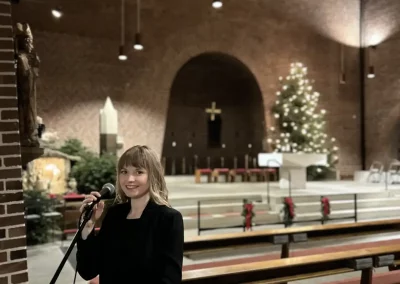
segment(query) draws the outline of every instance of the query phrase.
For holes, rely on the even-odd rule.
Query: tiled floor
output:
[[[28,262],[29,284],[46,284],[50,282],[63,258],[64,255],[60,249],[60,242],[51,243],[32,247],[28,247]],[[74,275],[74,269],[68,261],[67,261],[64,267],[57,280],[56,284],[69,284],[73,283]],[[87,283],[87,281],[84,281],[78,274],[75,284],[80,284]]]

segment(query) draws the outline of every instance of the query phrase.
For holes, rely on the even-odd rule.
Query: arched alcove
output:
[[[245,154],[255,158],[262,149],[262,142],[264,135],[264,110],[261,91],[253,74],[241,61],[229,55],[221,53],[204,53],[191,59],[179,69],[171,87],[162,156],[166,159],[166,174],[193,174],[194,164],[193,157],[197,156],[197,166],[203,168],[209,167],[216,168],[224,167],[229,168],[234,168],[234,157],[237,157],[237,167],[245,167]],[[221,111],[212,118],[212,114],[206,112],[207,109],[215,109]],[[253,166],[249,160],[249,167]]]

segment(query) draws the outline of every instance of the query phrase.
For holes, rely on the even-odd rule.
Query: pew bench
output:
[[[385,267],[400,264],[400,244],[393,246],[386,246],[364,249],[353,250],[342,252],[327,253],[322,255],[316,255],[304,256],[282,259],[257,262],[203,269],[184,271],[182,277],[182,283],[193,284],[207,284],[211,283],[228,284],[237,284],[286,283],[290,281],[295,281],[344,273],[356,271],[361,271],[361,278],[360,283],[365,284],[372,284],[373,269],[376,267]]]
[[[242,182],[244,182],[248,180],[248,171],[244,168],[239,168],[235,169],[231,169],[229,173],[231,182],[235,182],[236,180],[236,176],[241,176],[242,180]]]
[[[259,247],[267,245],[281,245],[281,257],[284,258],[289,256],[290,243],[310,241],[326,240],[334,238],[342,238],[400,231],[400,219],[392,219],[390,220],[366,221],[354,223],[334,224],[316,225],[275,229],[269,229],[257,231],[232,233],[224,234],[197,236],[189,238],[184,242],[184,254],[188,257],[209,253],[219,253],[244,248]]]
[[[86,195],[80,194],[69,194],[64,196],[63,197],[63,205],[61,208],[62,219],[61,222],[61,232],[62,230],[61,240],[65,240],[69,234],[74,234],[77,227],[80,214],[79,209]]]
[[[262,173],[264,181],[269,181],[271,180],[270,176],[273,176],[272,180],[274,181],[278,181],[278,170],[275,168],[263,168],[262,171]]]
[[[195,183],[200,183],[201,181],[201,176],[206,175],[207,177],[207,181],[209,184],[212,180],[212,170],[208,168],[204,168],[206,169],[196,169],[195,174]]]
[[[254,177],[255,177],[256,181],[263,181],[264,177],[264,174],[262,169],[258,168],[251,168],[247,170],[247,175],[248,181],[251,181],[251,178]]]
[[[62,217],[61,232],[61,241],[65,240],[69,234],[70,235],[75,234],[78,230],[78,223],[81,213],[79,210],[85,195],[79,195],[72,198],[66,198],[64,205],[61,210]],[[114,200],[113,198],[109,199],[103,199],[105,206],[104,211],[102,215],[98,221],[97,219],[95,230],[97,232],[99,231],[104,217],[106,214],[109,207],[113,204]]]
[[[228,182],[230,181],[230,177],[229,170],[228,168],[214,168],[212,172],[212,177],[214,182],[218,182],[220,176],[224,176],[225,177],[225,181]]]

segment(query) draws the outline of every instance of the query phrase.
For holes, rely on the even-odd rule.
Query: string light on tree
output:
[[[318,108],[318,102],[321,94],[314,90],[311,84],[313,81],[308,79],[307,67],[298,62],[290,65],[289,75],[285,77],[279,77],[279,81],[280,86],[276,94],[278,99],[272,109],[273,115],[275,118],[275,128],[271,127],[268,132],[269,137],[268,141],[276,152],[311,153],[324,153],[328,154],[328,164],[326,168],[320,167],[308,167],[309,174],[316,178],[321,177],[326,173],[328,167],[333,167],[338,161],[338,153],[339,148],[335,145],[336,138],[328,138],[324,128],[326,124],[325,119],[328,110]]]

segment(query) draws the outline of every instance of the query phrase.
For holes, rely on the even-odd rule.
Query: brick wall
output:
[[[186,1],[182,0],[159,1],[149,9],[145,10],[142,16],[145,49],[141,52],[130,51],[128,62],[117,61],[118,41],[118,29],[104,37],[99,36],[109,29],[99,29],[105,18],[118,21],[118,2],[108,1],[103,10],[96,6],[96,13],[90,15],[91,24],[76,24],[73,20],[79,21],[87,12],[80,13],[77,7],[58,25],[66,29],[66,21],[70,21],[71,29],[80,30],[73,33],[54,33],[57,25],[48,23],[49,29],[39,23],[43,20],[38,18],[40,5],[33,5],[26,9],[23,20],[32,23],[34,34],[34,43],[41,58],[40,79],[38,86],[38,114],[43,117],[47,127],[57,131],[61,139],[75,136],[94,150],[98,150],[99,136],[98,113],[108,95],[119,112],[119,133],[124,139],[126,148],[134,144],[147,144],[161,153],[165,139],[166,127],[171,88],[178,72],[190,59],[206,52],[219,52],[230,55],[243,62],[255,77],[261,91],[266,122],[270,108],[276,99],[275,94],[278,87],[278,77],[288,75],[290,62],[300,61],[307,65],[311,78],[315,80],[314,89],[321,93],[320,107],[327,110],[327,132],[338,139],[340,162],[339,167],[344,174],[351,174],[360,167],[360,121],[358,51],[355,46],[358,42],[359,1],[336,0],[262,1],[227,1],[223,9],[215,11],[210,4],[201,0]],[[346,44],[346,59],[347,85],[339,85],[339,59],[340,43]],[[96,37],[83,37],[76,34],[86,34],[97,28]],[[127,32],[127,48],[131,46],[131,33]],[[134,23],[134,14],[127,16],[129,23]],[[27,7],[29,0],[19,5],[21,9]]]
[[[18,126],[18,111],[16,89],[15,82],[16,82],[14,62],[14,55],[12,35],[11,7],[9,1],[0,1],[0,284],[28,283],[27,262],[23,196],[21,178],[21,155]]]
[[[365,2],[364,26],[365,28],[365,46],[376,45],[376,49],[370,53],[370,62],[375,68],[376,77],[373,79],[366,79],[366,142],[367,164],[368,168],[374,160],[384,163],[385,170],[393,159],[400,159],[400,42],[399,38],[400,22],[400,1],[392,0],[370,0]]]

